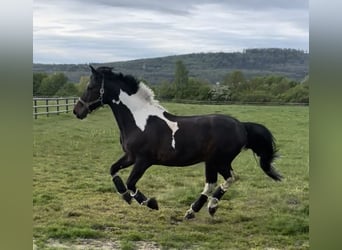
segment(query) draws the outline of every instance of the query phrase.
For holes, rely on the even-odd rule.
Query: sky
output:
[[[66,0],[33,0],[33,63],[73,64],[114,62],[192,53],[211,52],[235,52],[250,48],[291,48],[309,51],[309,11],[308,0],[233,0],[227,1],[211,0]]]

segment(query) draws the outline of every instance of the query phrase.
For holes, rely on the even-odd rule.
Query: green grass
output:
[[[138,183],[138,187],[149,197],[156,197],[161,210],[152,211],[135,203],[127,205],[114,190],[109,171],[110,165],[123,154],[119,142],[119,133],[110,109],[106,108],[98,110],[83,121],[78,120],[70,114],[60,114],[59,116],[41,117],[34,121],[33,168],[33,231],[35,242],[42,249],[48,248],[49,239],[68,243],[82,239],[98,239],[118,241],[122,249],[135,249],[135,242],[154,242],[164,249],[263,249],[267,248],[284,249],[309,249],[309,151],[308,142],[309,112],[308,107],[271,106],[207,105],[193,105],[165,103],[164,106],[171,112],[177,114],[196,114],[219,113],[232,115],[243,121],[259,122],[267,126],[276,137],[281,156],[276,162],[276,169],[286,177],[282,183],[276,183],[265,175],[257,164],[251,151],[242,152],[233,163],[233,167],[239,178],[231,187],[220,202],[220,207],[213,220],[204,208],[198,213],[195,220],[183,221],[183,215],[202,190],[204,185],[204,164],[186,168],[169,168],[161,166],[152,166]],[[131,168],[120,171],[122,177],[126,179]]]

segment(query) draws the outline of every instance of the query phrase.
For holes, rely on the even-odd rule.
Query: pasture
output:
[[[205,181],[203,164],[182,168],[170,168],[162,166],[152,166],[144,175],[137,185],[146,195],[157,199],[160,209],[157,211],[138,205],[134,200],[130,206],[115,192],[109,171],[110,165],[123,154],[119,141],[119,132],[110,108],[102,108],[81,121],[69,114],[60,114],[59,116],[41,117],[33,122],[34,137],[33,144],[33,232],[34,242],[38,249],[62,249],[51,242],[71,245],[94,240],[115,246],[119,249],[140,249],[147,244],[146,248],[169,249],[309,249],[309,107],[271,106],[210,105],[198,105],[162,103],[171,113],[182,115],[217,113],[232,115],[242,121],[254,121],[265,125],[274,133],[281,157],[276,160],[275,168],[285,177],[280,183],[274,181],[263,173],[250,150],[241,153],[232,164],[238,179],[230,188],[220,202],[218,210],[214,218],[210,217],[205,207],[197,214],[194,220],[184,221],[182,216],[203,189]],[[126,179],[131,168],[120,171],[120,176]],[[89,249],[101,249],[94,246]],[[218,183],[223,182],[221,177]]]

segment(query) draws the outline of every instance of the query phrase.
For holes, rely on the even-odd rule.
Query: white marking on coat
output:
[[[172,140],[171,144],[174,149],[175,147],[175,140],[174,136],[179,127],[177,122],[170,121],[162,114],[167,110],[160,105],[159,105],[158,101],[154,100],[154,95],[153,91],[141,82],[138,89],[137,93],[132,95],[128,95],[125,91],[120,90],[119,101],[113,99],[112,102],[118,104],[121,102],[123,104],[130,110],[134,118],[136,124],[138,128],[142,131],[144,131],[147,123],[148,118],[151,116],[157,116],[166,123],[172,132]]]
[[[113,99],[112,102],[118,105],[120,104],[120,100],[116,101],[117,100]]]

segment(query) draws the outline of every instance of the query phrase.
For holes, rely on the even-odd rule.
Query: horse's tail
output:
[[[270,131],[264,126],[260,124],[248,122],[242,122],[247,132],[247,142],[245,147],[251,149],[256,155],[260,157],[259,162],[262,169],[268,176],[277,181],[281,181],[282,177],[275,169],[272,165],[273,160],[277,157],[277,150],[274,137]]]

